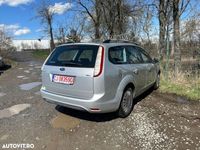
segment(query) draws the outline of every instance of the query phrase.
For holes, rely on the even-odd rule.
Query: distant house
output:
[[[16,47],[17,51],[30,50],[34,50],[45,49],[49,49],[50,47],[49,40],[31,40],[26,39],[22,40],[13,40],[13,46]]]

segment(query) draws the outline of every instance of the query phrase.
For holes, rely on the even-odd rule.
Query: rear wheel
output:
[[[131,112],[133,108],[133,92],[132,88],[129,87],[125,89],[121,100],[120,106],[118,110],[118,116],[124,118],[128,116]]]
[[[160,85],[160,74],[158,72],[157,76],[156,81],[154,84],[154,90],[158,89]]]

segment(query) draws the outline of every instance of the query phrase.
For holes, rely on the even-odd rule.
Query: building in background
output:
[[[24,39],[26,40],[13,40],[13,46],[17,48],[16,49],[17,51],[30,50],[34,50],[49,49],[50,47],[49,40],[43,39],[45,40],[36,40],[38,39],[34,40],[30,40]]]

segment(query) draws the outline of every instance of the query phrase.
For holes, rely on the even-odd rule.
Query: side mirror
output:
[[[159,60],[157,58],[153,58],[153,62],[155,63],[159,63]]]

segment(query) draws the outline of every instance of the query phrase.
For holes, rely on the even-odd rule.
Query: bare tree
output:
[[[177,0],[174,0],[173,3],[173,13],[174,29],[173,36],[174,40],[173,38],[174,44],[174,66],[175,76],[179,73],[181,66],[181,57],[180,42],[180,24],[179,15],[180,17],[179,2],[181,1]]]
[[[89,22],[85,29],[88,31],[94,31],[94,37],[95,39],[106,38],[118,38],[124,35],[128,35],[128,34],[134,38],[132,39],[138,39],[136,36],[138,35],[138,31],[142,31],[142,25],[139,23],[141,19],[142,15],[145,11],[144,12],[144,7],[146,10],[146,3],[143,3],[139,1],[116,0],[90,0],[86,1],[80,0],[76,0],[80,7],[81,6],[82,10],[81,12],[87,15],[90,21]],[[149,13],[148,14],[148,23],[146,22],[148,24],[151,17]],[[140,28],[141,29],[136,29],[136,28]]]
[[[200,31],[199,32],[200,22],[200,18],[198,16],[194,16],[185,21],[183,25],[182,26],[181,39],[185,42],[189,43],[189,47],[190,47],[194,46],[192,44],[197,42],[199,37]]]
[[[68,28],[63,24],[59,24],[57,30],[56,28],[54,36],[57,41],[55,44],[57,45],[66,43],[66,39],[68,31]]]
[[[145,17],[143,26],[143,30],[145,33],[147,37],[148,41],[148,43],[152,42],[150,40],[150,34],[151,24],[152,16],[150,12],[151,11],[147,11]]]
[[[80,42],[80,36],[78,35],[77,30],[76,30],[72,28],[70,31],[70,32],[67,37],[69,42]]]
[[[7,47],[11,44],[11,38],[7,36],[5,32],[2,30],[0,30],[0,50],[4,50],[8,48]]]
[[[175,77],[177,77],[178,73],[179,71],[180,73],[181,67],[181,57],[180,40],[180,18],[183,13],[186,9],[190,1],[191,0],[173,0],[173,24],[174,22],[173,28],[174,30],[173,35],[174,51],[174,67]]]
[[[52,24],[53,24],[54,15],[55,15],[53,11],[52,12],[49,8],[50,5],[46,2],[48,1],[42,0],[41,4],[38,7],[37,5],[36,12],[36,17],[38,20],[39,18],[41,22],[45,27],[46,28],[47,26],[47,33],[49,34],[50,38],[50,51],[52,51],[55,47],[54,39],[53,30]]]
[[[106,1],[101,1],[102,17],[101,21],[102,21],[103,26],[108,32],[110,38],[113,38],[114,36],[123,34],[127,33],[128,28],[129,24],[129,20],[130,18],[134,19],[137,18],[137,11],[140,11],[141,7],[139,4],[132,3],[134,2],[129,3],[125,0],[108,0]]]
[[[159,28],[160,26],[159,35],[159,53],[160,61],[164,60],[163,59],[164,52],[166,48],[165,41],[166,30],[167,22],[167,12],[169,1],[170,0],[165,1],[167,0],[160,0],[159,3],[158,13],[159,15]]]
[[[88,0],[90,1],[92,6],[89,7],[87,4],[83,3],[83,1],[82,0],[78,0],[78,4],[85,10],[82,12],[86,13],[91,20],[94,26],[95,33],[94,36],[95,39],[100,39],[101,37],[100,28],[100,26],[101,22],[100,24],[101,13],[100,4],[101,0]]]
[[[59,23],[58,22],[58,26],[54,33],[56,41],[56,45],[58,44],[62,44],[68,42],[69,42],[68,38],[70,37],[70,40],[71,42],[73,39],[76,40],[72,42],[80,42],[82,40],[84,32],[86,22],[87,22],[85,17],[84,16],[80,16],[80,14],[76,15],[75,15],[73,19],[74,21],[69,24],[66,21],[68,20],[64,21],[63,21]],[[79,38],[71,38],[71,37],[75,37],[75,36]],[[71,36],[72,35],[74,36]]]
[[[170,55],[170,48],[169,50],[170,42],[170,33],[172,29],[172,25],[173,21],[172,16],[173,5],[172,4],[172,0],[159,0],[159,3],[157,8],[158,12],[159,26],[159,49],[158,54],[159,52],[159,57],[162,67],[164,67],[166,72],[168,72],[168,62]],[[163,62],[164,56],[168,56],[165,58],[167,59],[166,63]]]
[[[0,29],[0,55],[4,57],[6,57],[9,53],[11,51],[15,50],[15,47],[13,46],[11,37],[8,36],[5,31]]]

